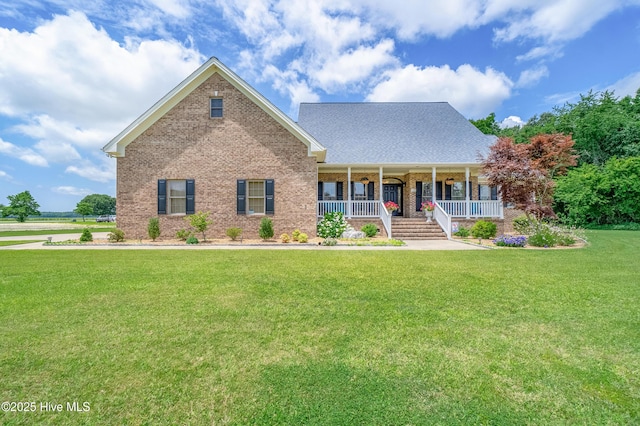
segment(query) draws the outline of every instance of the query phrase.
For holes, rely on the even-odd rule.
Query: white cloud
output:
[[[93,193],[94,191],[88,190],[90,189],[79,188],[72,186],[59,186],[51,188],[53,192],[64,195],[85,196]]]
[[[73,165],[69,166],[65,169],[65,173],[74,174],[93,181],[100,182],[107,182],[115,179],[115,160],[106,158],[100,162],[102,163],[98,165],[89,160],[83,160],[79,162],[79,165]]]
[[[617,97],[621,97],[628,96],[635,97],[636,93],[640,87],[640,70],[639,72],[633,73],[619,80],[613,84],[609,86],[606,90],[614,90]]]
[[[525,122],[518,116],[509,116],[500,122],[499,126],[503,129],[508,128],[516,127],[520,127],[524,126]]]
[[[9,142],[4,141],[0,138],[0,153],[23,161],[30,165],[44,167],[48,166],[47,160],[39,154],[34,151],[33,149],[29,148],[20,147],[16,145]]]
[[[13,179],[13,177],[9,174],[2,170],[0,170],[0,179],[2,179],[8,181],[12,181]]]
[[[519,88],[525,88],[530,87],[534,85],[543,78],[549,76],[549,71],[547,67],[542,65],[524,71],[521,73],[519,78],[515,86]]]
[[[507,76],[490,68],[482,72],[468,65],[462,65],[455,70],[447,66],[419,68],[413,64],[384,73],[385,81],[377,85],[367,97],[367,101],[446,101],[468,118],[484,117],[491,112],[504,100],[510,96],[513,83]]]
[[[69,163],[81,159],[82,157],[74,147],[68,143],[48,140],[41,140],[34,146],[48,161],[58,163]]]

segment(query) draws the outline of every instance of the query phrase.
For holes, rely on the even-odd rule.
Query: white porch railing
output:
[[[346,218],[379,218],[381,219],[390,239],[391,237],[391,216],[386,209],[380,200],[370,201],[353,200],[349,201],[318,201],[318,209],[317,211],[318,217],[323,217],[325,213],[334,212],[342,212]]]
[[[448,239],[451,239],[452,233],[451,221],[451,217],[442,207],[439,203],[441,202],[439,200],[435,205],[434,214],[434,218],[439,225],[445,233]]]
[[[437,202],[447,214],[453,217],[474,218],[483,217],[504,218],[503,205],[501,201],[471,200],[457,200],[453,201],[449,200],[438,200]]]

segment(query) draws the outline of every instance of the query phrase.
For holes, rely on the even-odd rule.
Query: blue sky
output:
[[[346,101],[447,101],[468,118],[482,118],[495,111],[498,120],[509,124],[525,120],[590,91],[614,90],[618,96],[633,94],[640,86],[640,0],[408,0],[396,2],[385,0],[134,0],[126,2],[102,0],[0,0],[0,203],[7,204],[6,196],[29,189],[44,211],[70,211],[87,193],[115,194],[115,161],[106,157],[100,148],[212,55],[220,59],[295,120],[299,102]]]

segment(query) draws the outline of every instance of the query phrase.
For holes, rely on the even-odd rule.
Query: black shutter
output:
[[[437,181],[436,184],[436,200],[441,200],[443,199],[442,194],[442,181]]]
[[[354,183],[352,180],[350,183],[351,192],[350,190],[351,194],[351,200],[354,200],[355,196],[354,191]]]
[[[419,181],[417,182],[416,183],[416,198],[415,196],[416,202],[416,211],[420,211],[421,210],[422,198],[422,194],[423,188],[422,190],[423,183]]]
[[[318,182],[318,192],[317,196],[318,201],[322,201],[323,199],[323,184],[322,182]]]
[[[449,185],[445,184],[445,200],[451,200],[452,198],[452,185]]]
[[[237,180],[237,214],[242,214],[242,215],[246,214],[246,180]]]
[[[166,195],[166,179],[159,179],[157,183],[157,205],[158,203],[157,212],[159,214],[166,214],[166,202],[167,204]]]
[[[186,214],[195,214],[195,181],[192,179],[186,179]]]
[[[478,200],[481,200],[481,185],[479,184],[477,185],[478,189]]]
[[[369,182],[368,184],[368,188],[367,190],[368,192],[367,197],[368,195],[368,200],[373,200],[375,199],[374,196],[375,193],[374,182]]]
[[[491,200],[498,200],[498,190],[497,186],[492,186],[491,188],[490,186],[491,194]]]
[[[465,197],[468,191],[469,196],[469,200],[472,200],[473,191],[472,190],[472,182],[470,181],[468,181],[464,184],[466,184],[465,193]]]
[[[342,200],[344,199],[343,192],[343,182],[336,182],[337,200]]]
[[[267,179],[265,182],[265,213],[272,215],[274,214],[274,179]]]

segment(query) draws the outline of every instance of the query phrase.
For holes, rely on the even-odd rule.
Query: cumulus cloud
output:
[[[96,182],[107,182],[115,179],[115,160],[106,158],[101,160],[99,164],[95,164],[92,160],[80,160],[77,165],[73,165],[69,166],[65,169],[65,173],[74,174]]]
[[[447,101],[469,119],[483,117],[491,112],[504,100],[510,96],[513,83],[506,75],[491,68],[487,68],[484,72],[478,70],[469,65],[462,65],[454,70],[448,66],[422,68],[411,65],[389,71],[384,74],[385,80],[376,86],[367,97],[368,101]]]
[[[0,153],[20,160],[26,163],[34,166],[47,167],[48,163],[46,159],[42,156],[30,148],[26,148],[18,146],[9,142],[0,139]]]
[[[524,126],[525,122],[518,116],[509,116],[500,122],[499,126],[503,129],[508,128],[516,127],[520,127]]]
[[[549,71],[547,67],[542,65],[524,71],[521,73],[519,78],[515,85],[516,87],[521,88],[525,88],[533,86],[539,82],[543,78],[548,77]]]
[[[53,192],[64,195],[80,196],[84,196],[94,193],[90,189],[79,188],[72,186],[57,186],[50,188]]]

